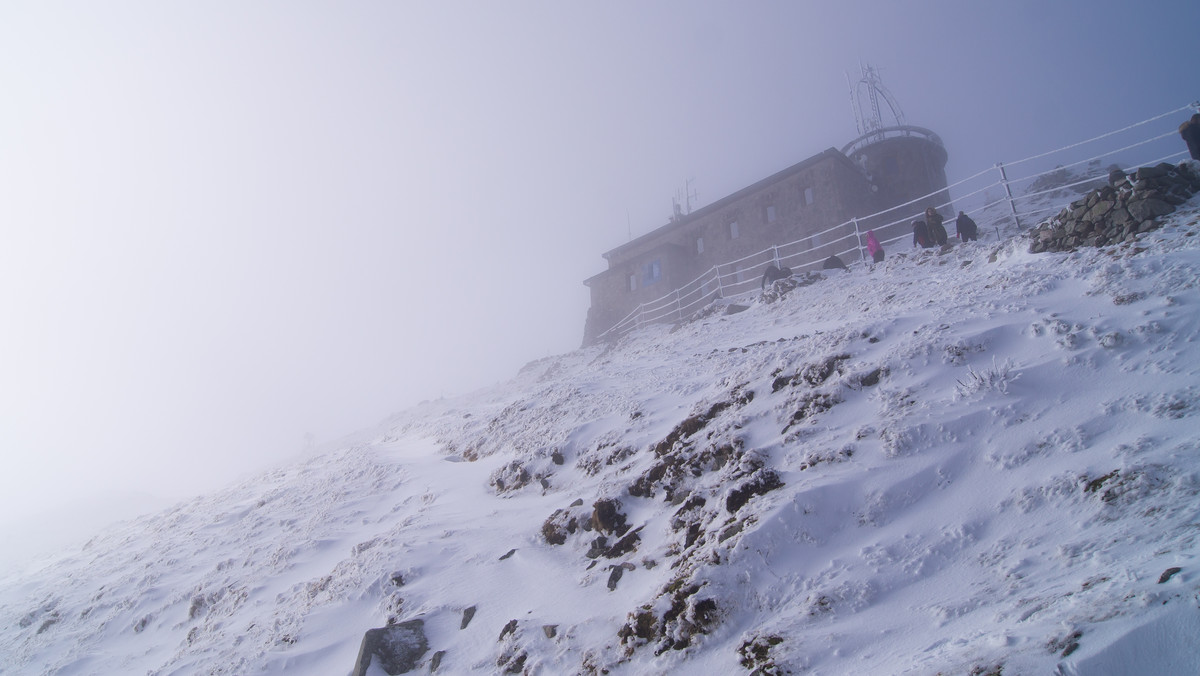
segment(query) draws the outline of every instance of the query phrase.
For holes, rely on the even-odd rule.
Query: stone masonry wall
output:
[[[1138,234],[1159,228],[1158,218],[1169,214],[1200,190],[1200,163],[1185,161],[1177,165],[1164,163],[1151,167],[1142,167],[1128,175],[1118,169],[1110,173],[1109,184],[1093,191],[1030,231],[1030,252],[1068,251],[1080,246],[1100,246],[1134,240]]]

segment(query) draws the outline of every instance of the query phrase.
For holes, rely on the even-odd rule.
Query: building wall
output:
[[[864,244],[854,234],[853,224],[829,233],[824,230],[945,186],[945,151],[924,139],[897,138],[864,147],[856,163],[832,148],[695,212],[675,218],[666,225],[604,254],[610,268],[586,281],[593,299],[585,329],[585,345],[628,315],[641,303],[650,303],[721,265],[721,273],[731,272],[730,262],[783,244],[804,240],[796,245],[778,248],[784,264],[794,268],[820,262],[833,253],[841,254],[847,264],[859,260],[858,247]],[[746,277],[756,281],[772,258],[761,256],[743,263]],[[643,284],[646,268],[657,260],[661,274],[652,284]],[[737,222],[737,237],[731,231],[731,224]],[[631,275],[640,281],[631,286]],[[737,292],[752,288],[744,285]]]

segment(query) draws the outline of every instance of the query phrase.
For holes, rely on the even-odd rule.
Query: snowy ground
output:
[[[1200,672],[1200,311],[1200,200],[1193,200],[1136,244],[1064,254],[1029,255],[1023,240],[962,245],[945,252],[892,250],[884,264],[832,276],[779,298],[747,297],[747,310],[645,329],[620,340],[531,363],[506,385],[401,412],[356,443],[171,510],[118,526],[28,572],[0,580],[0,671],[15,674],[349,674],[366,629],[422,618],[430,644],[421,671],[444,650],[438,673],[749,673],[874,674],[1194,674]],[[606,557],[589,522],[596,501],[616,499],[630,530],[607,535]],[[464,610],[478,609],[463,629]]]

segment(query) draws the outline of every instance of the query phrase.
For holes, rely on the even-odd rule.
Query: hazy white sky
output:
[[[173,498],[216,487],[302,451],[306,432],[323,442],[353,432],[419,400],[471,390],[511,376],[525,361],[577,348],[589,299],[582,280],[604,269],[602,252],[666,222],[674,193],[690,178],[702,205],[857,134],[845,82],[862,60],[876,65],[909,119],[942,135],[950,153],[949,180],[1144,119],[1200,98],[1196,32],[1200,2],[1096,2],[731,2],[38,2],[0,4],[0,520],[22,518],[67,496],[140,491]]]

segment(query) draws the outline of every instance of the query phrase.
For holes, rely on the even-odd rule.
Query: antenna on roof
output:
[[[697,199],[697,194],[695,190],[692,186],[693,178],[685,179],[685,185],[682,191],[678,190],[672,200],[673,204],[673,214],[671,220],[673,221],[692,212],[693,204]]]
[[[889,109],[895,126],[904,126],[904,115],[893,95],[885,88],[877,71],[872,65],[859,63],[862,76],[858,82],[851,84],[848,73],[846,77],[850,92],[851,104],[854,111],[859,135],[864,136],[881,129],[885,127],[880,102],[881,98]]]

